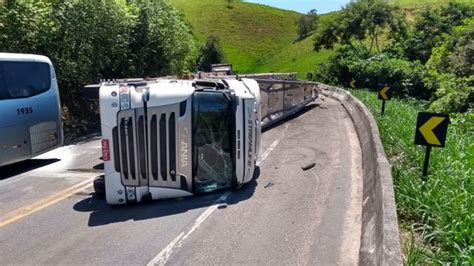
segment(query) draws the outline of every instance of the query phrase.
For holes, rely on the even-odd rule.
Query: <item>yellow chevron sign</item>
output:
[[[385,86],[379,93],[379,99],[386,100],[390,100],[391,96],[387,94],[389,92],[390,88],[391,87]]]
[[[447,118],[443,117],[431,117],[430,119],[419,128],[419,130],[425,139],[427,143],[431,144],[432,145],[437,145],[437,146],[441,145],[440,141],[434,133],[433,130]]]
[[[444,147],[446,138],[448,123],[449,125],[449,118],[446,114],[423,113],[419,113],[415,138],[415,144],[422,145],[433,146]]]
[[[353,89],[357,88],[355,86],[355,82],[357,82],[353,79],[350,83],[350,85]]]

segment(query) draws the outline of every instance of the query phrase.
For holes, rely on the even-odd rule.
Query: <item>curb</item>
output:
[[[361,244],[359,256],[359,265],[402,265],[403,263],[399,237],[399,233],[393,184],[391,173],[391,166],[387,160],[381,140],[377,124],[373,116],[363,103],[349,92],[343,89],[322,84],[317,84],[323,95],[333,98],[339,101],[348,113],[352,120],[360,142],[362,152],[363,170],[363,191],[362,224]]]

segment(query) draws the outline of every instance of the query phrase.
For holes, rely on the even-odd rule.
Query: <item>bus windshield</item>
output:
[[[0,100],[14,99],[31,97],[47,91],[51,86],[51,82],[50,67],[48,63],[31,62],[0,61]]]
[[[193,152],[194,160],[194,189],[196,193],[207,192],[223,188],[231,187],[234,174],[234,169],[232,153],[233,147],[232,140],[233,120],[231,99],[223,92],[211,92],[199,91],[194,94],[193,105],[193,125],[194,147]]]

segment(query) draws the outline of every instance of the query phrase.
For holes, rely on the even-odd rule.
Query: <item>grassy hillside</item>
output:
[[[316,64],[326,61],[333,52],[329,50],[324,49],[319,52],[315,52],[313,49],[314,38],[314,34],[302,40],[294,41],[288,44],[277,53],[267,58],[261,64],[256,66],[256,72],[298,72],[298,79],[305,79],[308,72],[312,72],[315,68]],[[322,14],[319,19],[320,24],[322,25],[333,18],[336,13]]]
[[[422,180],[421,175],[425,152],[425,147],[413,145],[413,140],[415,131],[416,119],[418,112],[426,110],[426,106],[422,103],[414,100],[400,99],[393,99],[388,104],[384,116],[380,116],[380,102],[377,98],[377,93],[361,90],[352,90],[353,94],[364,102],[371,111],[377,121],[386,153],[392,165],[392,169],[399,221],[402,228],[402,241],[406,258],[405,265],[444,265],[450,263],[454,265],[473,265],[474,259],[474,244],[473,240],[474,224],[474,185],[473,181],[474,165],[468,163],[474,161],[474,136],[471,131],[474,126],[474,115],[470,113],[451,115],[451,123],[448,129],[446,148],[433,148],[430,160],[429,175],[426,182]],[[425,244],[420,245],[422,239]]]
[[[391,0],[391,2],[399,5],[404,8],[423,8],[427,6],[431,6],[432,7],[446,4],[450,2],[450,1],[454,2],[463,3],[473,3],[473,0],[422,0]]]
[[[323,50],[319,52],[313,52],[313,36],[310,36],[303,40],[292,43],[283,48],[276,54],[263,61],[262,64],[257,65],[255,69],[256,72],[298,72],[298,78],[305,79],[308,72],[314,70],[316,64],[323,62],[332,54],[332,51],[327,50]]]
[[[202,44],[205,40],[206,36],[214,35],[219,37],[226,56],[226,60],[234,65],[234,69],[242,73],[255,71],[255,67],[267,58],[277,53],[296,38],[296,26],[295,22],[299,14],[291,11],[287,11],[256,4],[244,3],[237,1],[233,1],[232,8],[227,8],[226,1],[206,0],[171,0],[169,1],[183,13],[192,26],[195,34]]]

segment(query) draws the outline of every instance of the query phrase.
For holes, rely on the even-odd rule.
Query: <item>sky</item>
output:
[[[316,9],[318,14],[322,14],[327,13],[332,11],[336,11],[342,9],[340,8],[351,1],[349,0],[246,0],[244,1],[249,2],[263,4],[268,5],[283,9],[292,10],[302,13],[306,13],[312,9]]]

